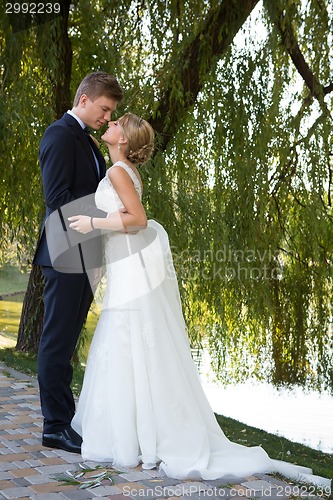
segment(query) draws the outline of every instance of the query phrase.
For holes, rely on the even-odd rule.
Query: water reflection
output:
[[[6,297],[6,300],[0,300],[0,347],[13,347],[16,345],[16,341],[18,329],[22,308],[22,303],[24,294],[18,294]]]
[[[333,453],[333,428],[332,424],[333,408],[333,396],[326,394],[319,394],[315,391],[305,390],[299,387],[291,389],[277,389],[270,384],[251,381],[226,386],[217,381],[210,367],[210,358],[207,349],[201,352],[195,349],[193,358],[199,360],[199,373],[205,392],[212,407],[215,412],[274,434],[282,436],[292,441],[304,444],[312,448],[329,453]]]

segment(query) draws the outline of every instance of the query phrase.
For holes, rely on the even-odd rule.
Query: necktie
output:
[[[100,178],[100,169],[98,160],[94,151],[94,142],[90,135],[90,131],[88,127],[83,128],[83,130],[88,137],[88,138],[90,145],[95,161],[97,171],[98,175],[98,178]]]

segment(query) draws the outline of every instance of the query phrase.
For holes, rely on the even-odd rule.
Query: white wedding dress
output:
[[[196,368],[192,358],[181,306],[180,298],[167,235],[162,226],[153,220],[149,220],[147,229],[131,234],[111,232],[104,235],[107,284],[103,307],[91,345],[82,389],[72,426],[83,438],[82,459],[111,463],[115,466],[136,467],[140,462],[144,468],[159,467],[167,476],[180,479],[191,478],[213,479],[225,476],[244,477],[257,473],[277,471],[287,477],[308,481],[326,486],[331,482],[312,475],[310,469],[271,459],[261,447],[247,447],[230,442],[221,430],[202,388]],[[108,172],[96,191],[96,206],[111,213],[123,205],[109,179]],[[116,162],[129,173],[140,198],[142,185],[134,173],[124,162]]]

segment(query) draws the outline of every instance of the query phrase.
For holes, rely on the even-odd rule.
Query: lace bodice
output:
[[[105,211],[111,213],[120,209],[123,208],[123,203],[119,197],[117,192],[111,182],[108,174],[110,170],[116,166],[122,167],[130,176],[133,182],[135,188],[141,200],[142,194],[142,189],[141,184],[139,179],[132,169],[125,163],[121,161],[119,161],[114,164],[106,171],[106,175],[100,182],[97,189],[95,196],[95,201],[97,208]]]
[[[105,176],[99,183],[95,196],[95,202],[97,207],[102,210],[109,213],[117,212],[124,206],[108,175],[110,169],[116,166],[120,166],[128,173],[141,200],[142,194],[142,190],[141,183],[138,176],[134,172],[126,163],[119,161],[112,165],[107,171]],[[138,247],[144,243],[141,242],[142,236],[137,232],[135,239],[132,234],[127,234],[117,231],[103,231],[104,252],[105,260],[107,267],[117,261],[123,260],[131,254],[136,252]],[[112,268],[108,268],[109,273]]]

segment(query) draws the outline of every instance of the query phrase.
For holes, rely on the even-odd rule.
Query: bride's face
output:
[[[100,138],[106,143],[110,145],[116,145],[121,144],[126,142],[126,138],[122,127],[118,121],[111,121],[108,123],[108,127],[104,134]]]

